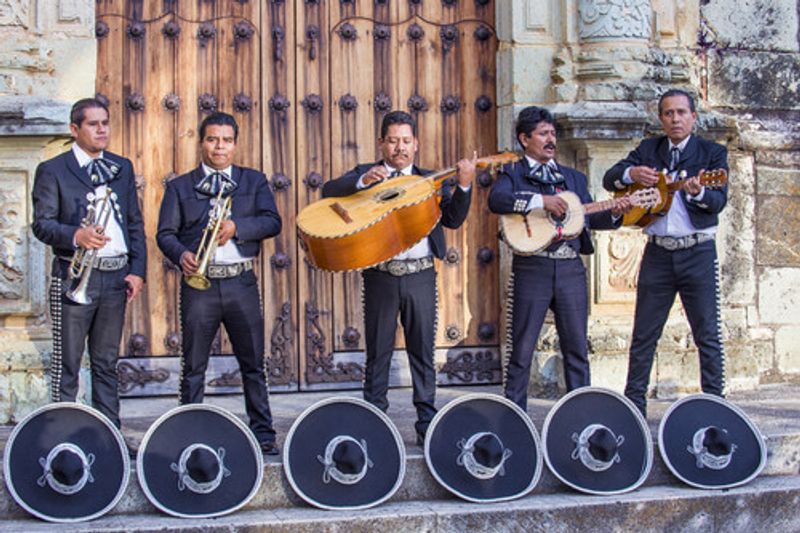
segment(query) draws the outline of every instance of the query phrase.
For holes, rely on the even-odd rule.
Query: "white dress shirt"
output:
[[[243,256],[234,241],[234,238],[231,238],[222,246],[217,247],[212,263],[215,264],[232,264],[239,263],[252,258]],[[204,163],[201,164],[205,177],[215,172],[220,172],[232,180],[232,165],[220,170],[216,170],[208,166]],[[214,197],[209,199],[209,206],[213,208]]]
[[[111,204],[109,207],[113,209],[112,216],[110,216],[104,232],[111,240],[98,250],[97,257],[114,257],[128,254],[128,250],[118,217],[119,215],[119,208],[116,200],[110,200]],[[84,151],[77,143],[73,143],[72,148],[74,154],[82,171],[86,172],[88,177],[88,166],[91,162],[93,158]],[[106,184],[95,186],[94,193],[97,198],[102,198],[108,193],[112,191]],[[73,235],[73,237],[73,245],[78,246]],[[99,157],[103,157],[104,152],[101,152]],[[98,222],[96,218],[95,223]]]

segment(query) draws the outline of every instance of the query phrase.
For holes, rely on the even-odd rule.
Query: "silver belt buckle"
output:
[[[396,260],[388,261],[387,267],[387,271],[391,274],[395,276],[401,276],[405,275],[408,271],[407,264],[401,261]]]

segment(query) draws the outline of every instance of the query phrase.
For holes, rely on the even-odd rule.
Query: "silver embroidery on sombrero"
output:
[[[573,432],[572,439],[576,444],[571,456],[572,460],[580,460],[585,467],[596,472],[601,472],[607,470],[616,463],[620,463],[621,459],[617,451],[609,461],[603,461],[598,459],[591,453],[590,448],[589,440],[594,433],[598,431],[604,430],[609,432],[615,441],[617,446],[621,446],[625,440],[623,435],[615,436],[613,432],[605,426],[601,424],[590,424],[579,434]]]
[[[731,451],[727,454],[719,456],[713,454],[708,451],[707,447],[703,445],[706,436],[706,432],[714,426],[707,426],[696,431],[693,437],[693,441],[691,445],[687,445],[687,451],[696,457],[696,466],[701,469],[705,467],[714,470],[722,470],[729,466],[733,454],[738,447],[734,444],[731,445]],[[727,432],[728,430],[721,430]]]
[[[199,494],[208,494],[214,491],[222,482],[223,478],[231,475],[231,471],[224,466],[225,449],[221,447],[216,451],[204,444],[200,443],[195,443],[185,448],[181,454],[178,463],[171,463],[170,468],[178,474],[178,488],[181,492],[187,488],[193,492]],[[193,479],[189,473],[187,467],[187,462],[193,451],[198,449],[203,449],[214,455],[219,466],[218,472],[216,476],[213,480],[206,482],[199,482]]]
[[[473,477],[484,480],[493,478],[497,475],[504,476],[505,472],[504,465],[507,459],[513,454],[512,450],[505,448],[500,438],[495,434],[491,432],[481,432],[473,434],[469,439],[462,439],[456,444],[461,451],[456,461],[459,466],[463,466]],[[494,438],[498,442],[499,446],[503,451],[501,461],[494,467],[489,467],[479,463],[474,456],[475,445],[478,440],[488,436]]]
[[[357,483],[364,478],[369,468],[374,466],[373,462],[369,459],[367,449],[367,444],[365,440],[358,441],[352,437],[345,435],[340,435],[331,439],[326,447],[324,457],[317,454],[317,458],[324,467],[323,476],[323,482],[327,484],[332,479],[342,484],[349,485]],[[333,455],[337,446],[344,442],[351,442],[358,446],[363,454],[364,458],[364,464],[360,471],[352,474],[344,473],[337,468]]]
[[[74,444],[68,442],[64,442],[57,445],[51,449],[46,458],[40,456],[39,463],[43,469],[43,475],[37,479],[37,483],[41,488],[47,484],[53,490],[63,495],[71,495],[77,493],[88,483],[94,482],[94,478],[91,472],[91,467],[95,459],[94,453],[85,454],[81,448]],[[58,454],[63,452],[75,454],[80,458],[83,468],[81,477],[73,485],[68,485],[60,482],[53,476],[52,467],[52,463]]]

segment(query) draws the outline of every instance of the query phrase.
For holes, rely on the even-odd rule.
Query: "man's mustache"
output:
[[[554,143],[548,143],[544,145],[545,150],[546,149],[551,149],[555,150],[556,148],[556,144]]]

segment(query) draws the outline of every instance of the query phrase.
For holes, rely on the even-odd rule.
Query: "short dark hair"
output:
[[[695,113],[695,103],[694,99],[687,91],[680,89],[669,89],[664,93],[660,96],[658,104],[658,112],[659,116],[661,115],[663,102],[666,98],[671,97],[682,96],[686,97],[689,103],[690,111]]]
[[[85,117],[85,110],[93,108],[100,108],[106,111],[107,115],[110,115],[108,107],[104,102],[96,98],[85,98],[74,103],[70,112],[70,123],[74,124],[79,127],[80,127]]]
[[[416,137],[416,122],[411,115],[403,111],[396,110],[386,114],[383,118],[381,125],[381,138],[385,137],[390,126],[398,124],[405,124],[411,127],[413,135]]]
[[[228,113],[220,112],[214,112],[206,117],[202,122],[199,129],[199,142],[202,142],[205,137],[206,129],[209,125],[230,126],[234,129],[234,141],[238,140],[238,125],[234,117]]]
[[[530,136],[531,132],[536,129],[540,122],[544,122],[555,126],[555,120],[552,114],[545,108],[534,106],[530,106],[521,110],[517,118],[516,125],[516,138],[522,147],[522,144],[519,139],[521,134],[525,134],[526,136]]]

